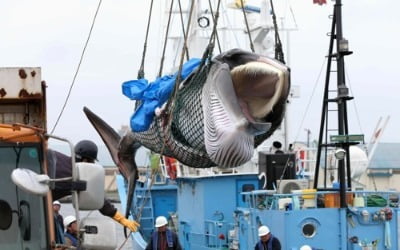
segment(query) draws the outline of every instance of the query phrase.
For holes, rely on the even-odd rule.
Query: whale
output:
[[[128,198],[132,200],[132,195],[138,174],[137,166],[135,162],[135,155],[139,147],[143,146],[156,153],[177,159],[180,163],[193,168],[207,168],[217,166],[221,168],[230,168],[239,166],[250,160],[257,146],[270,137],[280,125],[284,116],[290,88],[290,68],[275,59],[238,49],[233,49],[220,54],[209,60],[203,60],[203,63],[179,84],[177,91],[170,96],[166,107],[159,107],[158,111],[154,111],[154,119],[147,130],[138,132],[128,131],[124,135],[120,135],[98,115],[92,111],[88,107],[84,107],[83,111],[104,142],[110,153],[113,160],[129,184]],[[127,204],[131,204],[129,199]]]

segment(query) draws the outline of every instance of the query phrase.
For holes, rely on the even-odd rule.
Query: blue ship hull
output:
[[[353,197],[361,197],[365,205],[361,207],[353,207],[351,203],[347,208],[339,208],[338,204],[328,203],[328,198],[337,197],[337,192],[328,192],[285,194],[277,194],[270,190],[258,190],[259,182],[257,174],[230,174],[204,177],[179,178],[173,184],[154,185],[148,190],[147,185],[139,185],[136,190],[132,213],[136,215],[140,214],[141,231],[132,235],[133,249],[144,249],[154,226],[154,218],[160,215],[164,215],[171,220],[171,224],[177,231],[182,247],[187,250],[214,249],[253,249],[259,239],[257,231],[260,225],[267,225],[271,231],[280,241],[283,249],[297,250],[303,245],[309,245],[316,249],[399,249],[398,237],[399,231],[399,210],[396,203],[389,204],[391,200],[398,201],[399,194],[391,192],[366,192],[360,191],[348,193],[349,202],[354,202]],[[123,178],[119,176],[118,181],[121,202],[126,200],[126,187]],[[371,204],[370,197],[379,198],[380,204]],[[146,200],[143,200],[145,192],[148,192]],[[389,219],[389,214],[383,215],[389,211],[391,214]]]

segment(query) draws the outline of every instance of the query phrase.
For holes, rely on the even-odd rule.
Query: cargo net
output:
[[[202,99],[202,88],[207,78],[211,62],[206,63],[204,58],[198,69],[194,72],[182,83],[183,87],[180,88],[176,94],[173,106],[169,104],[167,114],[156,117],[148,130],[140,133],[134,133],[134,137],[144,146],[155,152],[171,157],[175,158],[182,163],[189,166],[199,168],[205,168],[217,165],[209,159],[204,144],[204,134],[203,113],[201,101]],[[168,119],[172,119],[169,124]]]
[[[208,68],[206,65],[193,75],[193,77],[184,82],[184,87],[178,92],[175,104],[172,112],[171,133],[175,139],[184,145],[200,151],[205,151],[204,140],[204,129],[202,103],[202,88],[207,78]]]

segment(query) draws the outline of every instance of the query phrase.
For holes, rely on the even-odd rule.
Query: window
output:
[[[0,144],[0,174],[2,177],[2,187],[0,190],[0,195],[1,199],[8,203],[13,211],[18,211],[12,214],[12,225],[6,230],[0,230],[0,249],[47,249],[47,242],[46,233],[47,231],[45,218],[45,201],[43,197],[31,194],[20,189],[11,181],[11,172],[16,168],[24,168],[29,169],[37,173],[42,173],[42,167],[38,145],[20,145]]]

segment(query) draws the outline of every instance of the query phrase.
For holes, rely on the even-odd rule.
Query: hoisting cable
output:
[[[212,55],[215,44],[215,40],[217,36],[217,28],[219,16],[219,12],[221,0],[219,0],[217,5],[217,9],[215,15],[214,17],[213,15],[213,21],[214,23],[212,33],[210,37],[209,43],[208,47],[206,51],[209,59],[211,59],[211,55]]]
[[[164,42],[163,50],[161,58],[160,67],[158,75],[158,77],[161,77],[162,73],[163,65],[165,57],[166,46],[167,44],[169,32],[170,24],[172,13],[173,6],[174,0],[171,0],[170,9],[169,8],[169,13],[166,30]]]
[[[142,56],[140,69],[139,69],[137,78],[140,79],[144,78],[144,62],[146,54],[147,46],[147,42],[149,31],[152,12],[153,4],[153,2],[155,1],[151,0],[150,8],[148,16],[148,20],[147,25],[146,34],[145,38],[143,51]]]
[[[218,14],[218,9],[217,10],[216,16],[214,16],[213,10],[211,2],[211,0],[208,0],[210,10],[212,18],[213,18],[213,22],[214,24],[217,23],[216,19],[218,19],[219,13]],[[219,51],[220,54],[222,52],[219,38],[218,33],[216,30],[216,38]],[[216,7],[218,8],[219,8],[220,7]]]
[[[282,44],[279,35],[278,28],[276,20],[276,15],[274,9],[273,2],[274,1],[270,0],[271,9],[274,28],[275,34],[275,58],[284,64],[285,64],[284,55],[282,47]]]
[[[194,6],[194,0],[192,0],[187,26],[186,33],[182,49],[179,67],[176,78],[175,83],[174,89],[172,93],[171,98],[169,98],[166,107],[166,109],[168,113],[168,119],[166,127],[167,129],[171,126],[172,117],[170,113],[173,109],[176,97],[181,79],[181,75],[183,64],[185,52],[185,50],[187,47],[187,40],[190,28],[190,25],[192,17]],[[160,153],[163,154],[163,152]]]
[[[166,107],[168,118],[167,122],[166,129],[169,129],[171,125],[172,119],[171,111],[174,109],[175,102],[179,87],[179,84],[181,80],[181,75],[183,63],[184,55],[184,49],[187,45],[187,39],[190,27],[190,25],[193,13],[194,5],[194,0],[193,0],[191,5],[189,17],[187,27],[186,34],[182,50],[180,64],[175,83],[174,89],[167,103]],[[203,67],[202,66],[206,61],[211,59],[212,51],[213,51],[216,31],[217,23],[219,15],[219,9],[221,0],[218,1],[216,16],[215,14],[215,20],[213,28],[213,31],[209,41],[209,44],[204,54],[201,62],[199,67]]]
[[[361,134],[364,134],[361,123],[359,113],[357,108],[357,104],[354,98],[353,100],[353,104],[355,112],[356,117]],[[349,86],[350,94],[353,94],[350,78],[348,72],[348,70],[345,70],[345,74],[348,85]]]
[[[150,26],[152,12],[153,4],[154,1],[152,0],[151,2],[148,17],[149,15],[148,19],[146,31],[145,40],[144,42],[142,55],[140,68],[139,68],[138,72],[137,79],[141,79],[144,78],[144,65],[146,54],[147,47],[147,43]],[[136,109],[140,106],[141,102],[141,101],[136,100],[138,101],[135,101],[135,105],[134,110],[138,110]]]
[[[199,68],[206,60],[206,56],[209,60],[210,59],[214,46],[215,37],[217,32],[216,33],[217,22],[218,24],[219,12],[220,4],[221,0],[218,1],[217,10],[215,16],[215,21],[213,26],[213,30],[209,41],[209,45],[206,50],[204,54],[201,62]],[[169,99],[167,105],[167,109],[169,110],[173,110],[173,107],[176,97],[178,91],[181,74],[183,63],[183,51],[182,52],[180,65],[177,76],[176,81],[172,95],[172,98]],[[193,11],[194,7],[194,1],[192,1],[188,22],[183,48],[187,48],[187,39],[188,35]],[[172,120],[172,118],[169,114],[169,121],[168,119],[167,127],[169,127]]]
[[[307,104],[306,108],[303,114],[302,119],[298,128],[294,141],[298,141],[299,135],[300,137],[300,132],[303,127],[305,120],[305,119],[310,108],[313,97],[316,92],[317,87],[323,71],[327,61],[327,58],[324,58],[323,63],[322,61],[321,67],[319,73],[315,82],[312,90],[311,95],[308,99],[309,100]]]
[[[182,11],[181,2],[182,1],[178,0],[178,4],[179,8],[180,16],[182,31],[184,38],[185,39],[186,39],[186,35],[184,23],[183,19],[183,15]],[[189,52],[187,46],[185,49],[186,53],[186,60],[189,60],[190,56],[189,57]]]
[[[248,35],[250,42],[250,47],[252,52],[254,53],[255,51],[251,35],[248,23],[246,12],[245,12],[243,0],[239,0],[241,1],[241,6],[245,22]]]
[[[66,98],[64,102],[63,106],[59,115],[58,116],[56,121],[51,131],[51,134],[53,134],[58,124],[65,109],[72,91],[72,89],[74,85],[81,66],[86,49],[91,36],[98,12],[102,2],[102,0],[99,0],[99,1],[94,17],[92,21],[91,27],[81,55],[78,65],[71,84]]]

